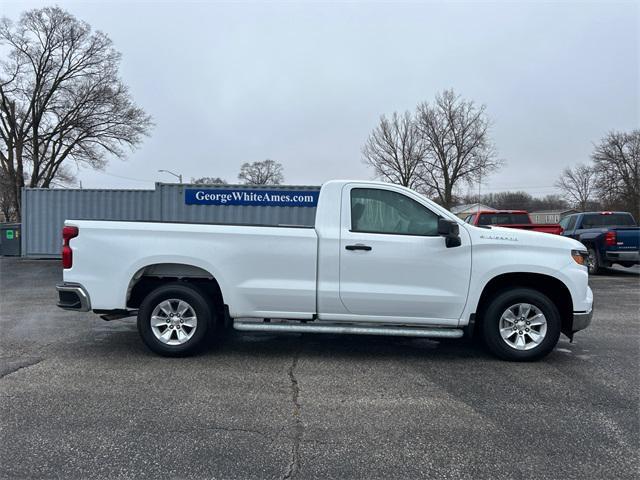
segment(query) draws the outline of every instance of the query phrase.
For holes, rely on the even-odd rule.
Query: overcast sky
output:
[[[217,176],[236,182],[240,164],[270,158],[283,163],[287,184],[319,184],[331,178],[372,178],[373,173],[361,161],[360,149],[381,114],[414,109],[419,102],[432,99],[437,92],[451,87],[462,96],[487,105],[487,111],[494,124],[491,136],[507,166],[484,181],[483,192],[518,188],[539,196],[554,192],[553,184],[563,167],[588,160],[594,142],[611,130],[629,130],[640,126],[640,10],[638,2],[556,2],[354,3],[299,3],[139,2],[56,2],[60,6],[108,34],[123,55],[121,74],[137,102],[153,116],[156,125],[150,138],[125,161],[113,160],[103,173],[80,171],[83,187],[152,188],[154,181],[172,181],[171,177],[156,170],[171,169],[186,177]],[[21,11],[52,2],[0,0],[0,12],[16,21]]]

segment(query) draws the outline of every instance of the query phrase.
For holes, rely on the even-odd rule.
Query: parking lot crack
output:
[[[44,359],[37,357],[31,357],[29,358],[25,358],[13,360],[2,359],[0,366],[0,379],[12,374],[18,371],[41,363]]]
[[[288,370],[288,375],[290,382],[291,398],[293,406],[292,412],[294,436],[293,437],[293,443],[291,449],[290,461],[285,474],[283,480],[294,478],[298,471],[300,466],[300,445],[302,441],[304,431],[304,427],[301,418],[301,406],[299,400],[300,390],[298,381],[295,372],[298,362],[300,354],[300,349],[295,354],[291,364]]]

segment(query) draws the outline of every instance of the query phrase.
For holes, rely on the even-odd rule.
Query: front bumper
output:
[[[590,325],[593,315],[593,307],[590,311],[586,312],[573,312],[572,329],[572,333],[582,330],[586,328]]]
[[[574,333],[575,333],[588,327],[592,321],[594,310],[593,293],[590,287],[587,286],[586,290],[586,294],[582,302],[576,304],[574,301],[574,308],[578,308],[578,311],[573,311],[572,315],[564,325],[563,328],[563,332],[572,340]]]
[[[59,299],[57,306],[63,309],[84,312],[91,311],[91,304],[89,295],[82,285],[75,283],[63,283],[55,286],[58,292]]]

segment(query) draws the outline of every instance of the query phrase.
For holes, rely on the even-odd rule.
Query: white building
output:
[[[562,218],[566,216],[574,213],[578,213],[578,211],[574,209],[563,209],[559,210],[558,209],[554,210],[547,210],[532,212],[530,214],[531,221],[534,223],[545,224],[557,224]]]

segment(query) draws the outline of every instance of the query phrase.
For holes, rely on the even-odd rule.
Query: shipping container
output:
[[[282,185],[274,186],[173,184],[157,183],[154,190],[74,189],[48,189],[24,188],[22,192],[22,255],[36,258],[59,257],[62,243],[61,230],[65,220],[112,220],[269,225],[293,225],[310,226],[314,225],[319,186],[300,186]],[[206,192],[230,192],[251,194],[255,197],[255,192],[299,192],[303,196],[313,197],[314,201],[302,206],[297,202],[291,202],[292,206],[284,206],[266,202],[237,201],[224,204],[195,200],[197,191]]]

